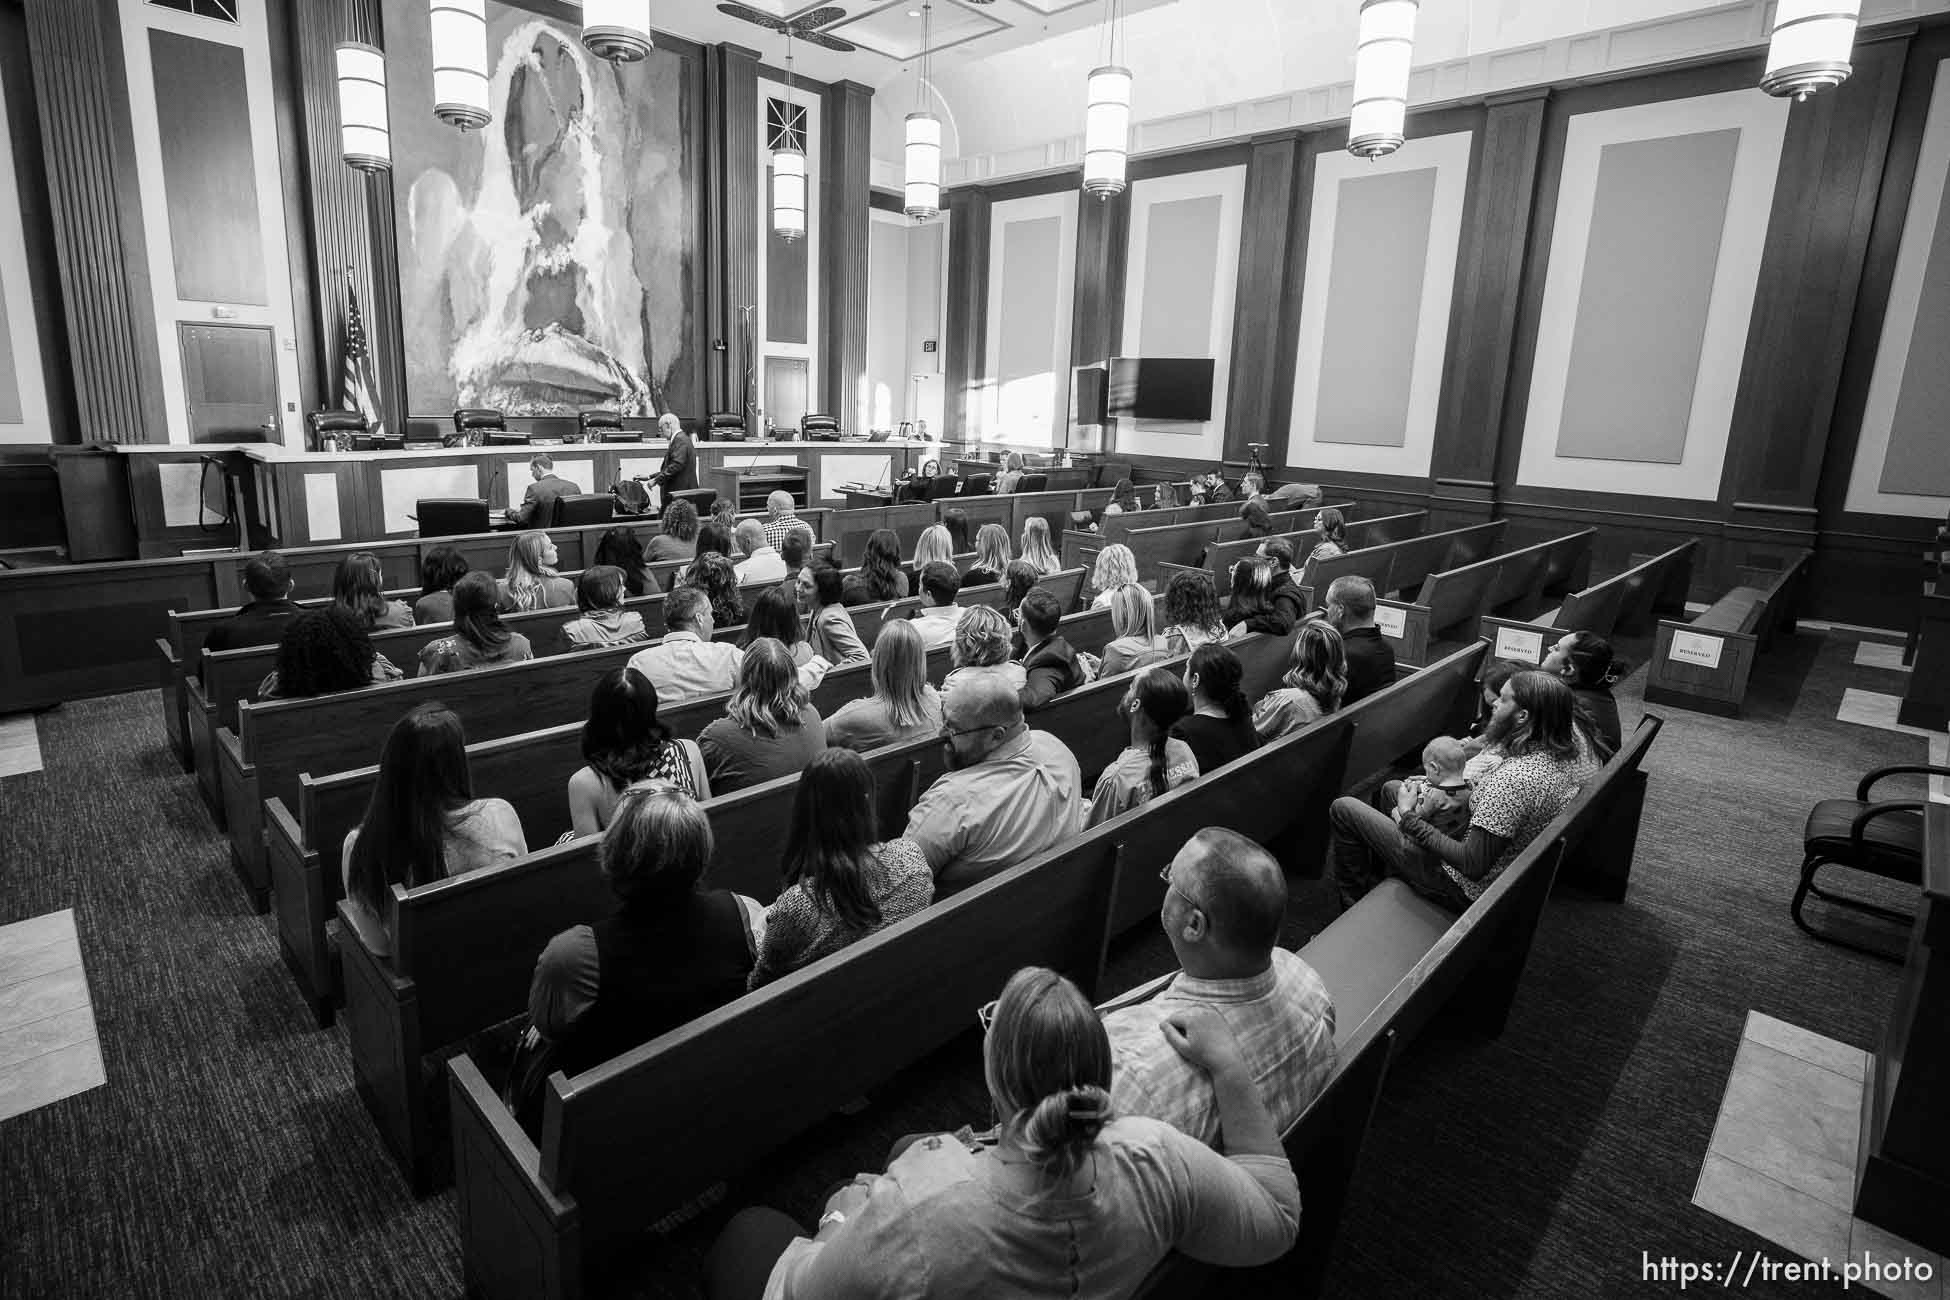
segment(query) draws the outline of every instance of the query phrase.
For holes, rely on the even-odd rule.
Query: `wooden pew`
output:
[[[1244,535],[1245,526],[1238,516],[1240,503],[1230,502],[1106,516],[1095,532],[1067,527],[1061,536],[1061,551],[1066,565],[1094,566],[1095,556],[1110,544],[1122,543],[1132,549],[1141,577],[1150,578],[1162,563],[1196,566],[1209,543],[1231,541]],[[1308,508],[1289,505],[1274,514],[1277,532],[1296,532],[1311,528],[1320,509],[1337,508],[1349,513],[1357,508],[1352,501]]]
[[[1501,611],[1524,615],[1545,599],[1552,590],[1564,591],[1585,570],[1595,530],[1586,530],[1428,575],[1414,601],[1381,600],[1377,605],[1376,622],[1394,649],[1399,664],[1420,665],[1447,646],[1476,640],[1482,616]]]
[[[1529,621],[1491,617],[1482,618],[1481,628],[1492,644],[1492,657],[1533,664],[1539,664],[1558,638],[1570,631],[1584,631],[1609,638],[1621,626],[1629,605],[1649,610],[1656,604],[1683,611],[1684,594],[1690,584],[1691,565],[1698,543],[1691,540],[1669,551],[1643,560],[1624,571],[1568,596],[1558,608]]]
[[[1791,635],[1795,628],[1799,605],[1814,554],[1804,549],[1777,570],[1742,568],[1738,584],[1692,621],[1661,618],[1657,626],[1645,695],[1646,702],[1664,703],[1725,716],[1739,716],[1756,656],[1768,647],[1783,626]]]

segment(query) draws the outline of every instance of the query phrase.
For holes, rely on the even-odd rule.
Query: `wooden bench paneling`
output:
[[[1802,551],[1779,571],[1742,571],[1743,582],[1693,620],[1661,619],[1657,625],[1645,694],[1646,702],[1664,703],[1725,716],[1739,716],[1757,655],[1769,645],[1781,626],[1793,631],[1800,597],[1814,552]]]

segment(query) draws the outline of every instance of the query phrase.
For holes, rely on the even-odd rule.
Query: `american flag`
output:
[[[363,415],[374,432],[383,432],[376,398],[377,384],[351,271],[347,270],[347,298],[343,334],[342,407]]]

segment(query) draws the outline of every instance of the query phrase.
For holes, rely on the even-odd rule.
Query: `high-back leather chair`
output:
[[[502,412],[491,408],[458,408],[453,413],[454,445],[482,445],[489,431],[506,432],[506,423]]]
[[[953,475],[939,475],[934,479],[928,500],[940,501],[959,494],[961,483],[959,476]]]
[[[1023,493],[1047,491],[1048,475],[1044,473],[1024,473],[1018,481],[1016,491]]]
[[[802,435],[806,440],[835,441],[841,439],[841,427],[837,417],[827,414],[809,414],[803,416],[800,425]]]
[[[991,492],[993,483],[993,476],[989,474],[976,474],[968,477],[962,482],[961,495],[986,495]]]
[[[717,489],[708,487],[672,491],[667,494],[667,500],[686,500],[693,506],[701,520],[708,519],[717,496]]]
[[[343,410],[321,410],[308,413],[306,419],[310,450],[322,450],[323,438],[327,435],[349,442],[352,437],[365,434],[368,428],[367,420],[361,412]]]
[[[614,499],[609,493],[599,494],[581,494],[558,497],[555,502],[551,526],[559,527],[596,524],[608,522],[614,517]]]
[[[733,412],[714,412],[709,416],[705,435],[707,439],[723,441],[746,441],[747,432],[744,418],[741,414]]]
[[[585,443],[593,442],[632,441],[641,440],[634,435],[625,436],[621,412],[612,410],[600,409],[587,409],[579,412],[578,419],[581,441]]]
[[[488,502],[481,499],[422,499],[416,502],[415,516],[419,537],[434,538],[486,532],[491,528]]]

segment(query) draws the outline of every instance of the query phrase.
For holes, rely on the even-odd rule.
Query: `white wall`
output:
[[[51,443],[52,435],[28,271],[27,255],[4,95],[0,93],[0,320],[8,347],[12,377],[8,393],[0,393],[0,443]]]

